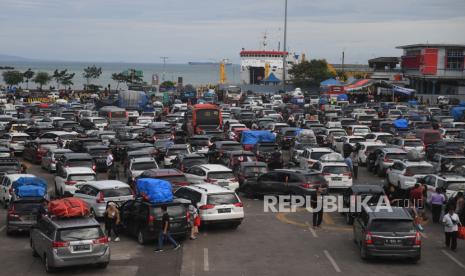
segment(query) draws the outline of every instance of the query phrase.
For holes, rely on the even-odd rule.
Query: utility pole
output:
[[[287,44],[287,0],[285,0],[285,7],[284,26],[284,32],[283,51],[283,74],[282,78],[283,86],[283,91],[285,90],[286,80],[286,74],[287,62],[286,60],[287,56],[286,52],[287,50],[286,46],[287,48],[286,42]]]
[[[343,50],[342,55],[342,60],[341,69],[343,75],[344,73],[344,65],[345,57],[345,53]]]
[[[165,56],[162,57],[160,57],[163,61],[163,71],[162,78],[162,82],[165,81],[165,77],[166,69],[165,71],[166,65],[166,60],[169,58]]]

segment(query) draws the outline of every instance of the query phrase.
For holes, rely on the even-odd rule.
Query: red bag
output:
[[[90,211],[86,203],[80,199],[71,197],[70,198],[66,198],[50,201],[48,207],[48,211],[52,214],[59,217],[80,217],[89,215]]]
[[[194,220],[194,225],[198,227],[199,227],[201,223],[200,216],[197,216]]]
[[[465,228],[464,226],[460,226],[458,229],[458,233],[457,234],[459,235],[457,235],[459,239],[465,239]]]

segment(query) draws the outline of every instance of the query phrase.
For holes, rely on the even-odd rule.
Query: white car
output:
[[[197,185],[185,186],[178,189],[174,195],[177,197],[191,200],[199,210],[200,219],[202,224],[225,223],[229,223],[234,228],[238,227],[244,218],[244,213],[243,204],[235,192],[229,190],[212,184],[199,184]]]
[[[2,204],[6,209],[12,197],[12,195],[10,192],[11,187],[13,183],[21,177],[36,177],[35,175],[29,174],[10,174],[6,175],[0,176],[0,200]]]
[[[134,158],[129,161],[129,180],[130,178],[132,182],[133,181],[141,174],[146,170],[153,169],[159,169],[158,165],[156,161],[153,157],[141,157],[137,158]]]
[[[303,169],[307,169],[313,166],[323,155],[333,153],[334,151],[329,148],[323,147],[317,147],[315,148],[308,148],[303,151],[299,158],[299,167]]]
[[[366,164],[366,160],[369,154],[376,150],[377,149],[385,147],[387,145],[381,142],[370,142],[366,141],[368,142],[362,142],[358,143],[360,146],[359,153],[358,151],[358,156],[359,160],[358,160],[361,165],[365,165]]]
[[[427,187],[427,197],[426,202],[428,205],[431,201],[431,195],[435,192],[436,188],[441,188],[445,190],[446,200],[455,197],[458,192],[465,192],[465,176],[452,174],[442,175],[430,174],[422,178]]]
[[[394,137],[391,133],[383,132],[373,132],[365,135],[365,138],[367,142],[378,142],[387,143]]]
[[[86,119],[93,123],[97,129],[102,130],[107,128],[109,124],[108,125],[108,121],[105,118],[101,117],[87,117]]]
[[[133,193],[129,185],[120,181],[114,180],[103,180],[99,181],[91,181],[81,184],[76,185],[79,189],[75,191],[74,197],[79,198],[87,203],[93,216],[99,218],[103,217],[108,203],[110,201],[114,202],[120,206],[126,202],[126,201],[134,199]]]
[[[234,175],[232,170],[226,166],[215,164],[207,164],[203,165],[197,165],[192,167],[186,171],[185,176],[190,183],[197,184],[209,183],[224,187],[232,191],[234,191],[239,187],[239,183],[237,179]]]
[[[42,139],[51,139],[58,140],[59,138],[65,142],[65,144],[77,138],[78,134],[77,132],[73,131],[70,132],[66,131],[50,131],[42,134],[39,138]]]
[[[136,121],[136,125],[139,126],[148,127],[148,125],[154,121],[153,117],[138,117]]]
[[[349,144],[353,147],[357,143],[366,141],[364,137],[360,136],[341,136],[343,137],[338,137],[333,140],[333,144],[332,146],[335,151],[341,153],[343,156],[344,154],[344,146],[345,144]]]
[[[417,138],[396,138],[398,137],[391,139],[390,143],[390,146],[403,149],[407,152],[414,150],[420,153],[424,154],[425,150],[425,146],[422,140]]]
[[[164,168],[168,168],[172,166],[172,162],[178,155],[183,154],[189,154],[191,153],[189,148],[188,145],[184,144],[174,144],[167,148],[165,155],[164,153],[164,158],[163,162]]]
[[[10,133],[6,133],[1,136],[0,140],[4,140],[1,142],[3,146],[8,148],[15,153],[22,153],[24,150],[25,143],[28,138],[30,137],[28,134],[19,132],[14,132]]]
[[[324,177],[328,184],[328,188],[332,189],[333,188],[343,188],[343,189],[351,187],[353,184],[352,174],[349,168],[345,162],[325,162],[319,161],[312,166],[312,170],[319,172]]]
[[[350,129],[351,134],[355,136],[364,136],[369,133],[371,133],[371,129],[366,125],[351,125],[347,128]]]
[[[433,167],[430,163],[423,161],[408,161],[396,160],[391,167],[387,169],[387,181],[402,190],[406,190],[412,187],[422,178],[433,171]]]
[[[89,181],[93,181],[97,180],[96,172],[92,169],[87,167],[69,167],[61,169],[57,172],[55,178],[55,196],[73,195],[78,188],[77,188],[76,184],[81,184]]]

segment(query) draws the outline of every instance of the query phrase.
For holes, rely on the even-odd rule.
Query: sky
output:
[[[284,0],[68,0],[0,0],[0,54],[48,60],[75,61],[162,63],[161,57],[166,55],[168,63],[184,63],[188,61],[218,61],[225,58],[237,63],[241,48],[253,50],[260,49],[264,34],[267,33],[268,49],[277,49],[279,44],[283,46]],[[333,63],[340,63],[343,50],[347,63],[366,64],[368,59],[381,56],[401,56],[401,51],[395,46],[418,43],[465,43],[465,0],[288,0],[288,30],[287,45],[289,51],[306,54],[307,58],[324,58]]]

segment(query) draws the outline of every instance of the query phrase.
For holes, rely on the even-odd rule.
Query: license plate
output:
[[[84,245],[74,245],[73,247],[73,251],[89,251],[90,249],[90,245],[88,244]]]
[[[218,213],[230,213],[231,211],[231,209],[229,208],[225,208],[223,209],[218,209]]]
[[[386,239],[385,242],[386,245],[398,245],[402,243],[402,240],[396,239]]]
[[[221,186],[227,186],[230,184],[227,182],[219,182],[218,184]]]
[[[331,180],[336,181],[342,181],[342,178],[340,177],[332,177]]]

